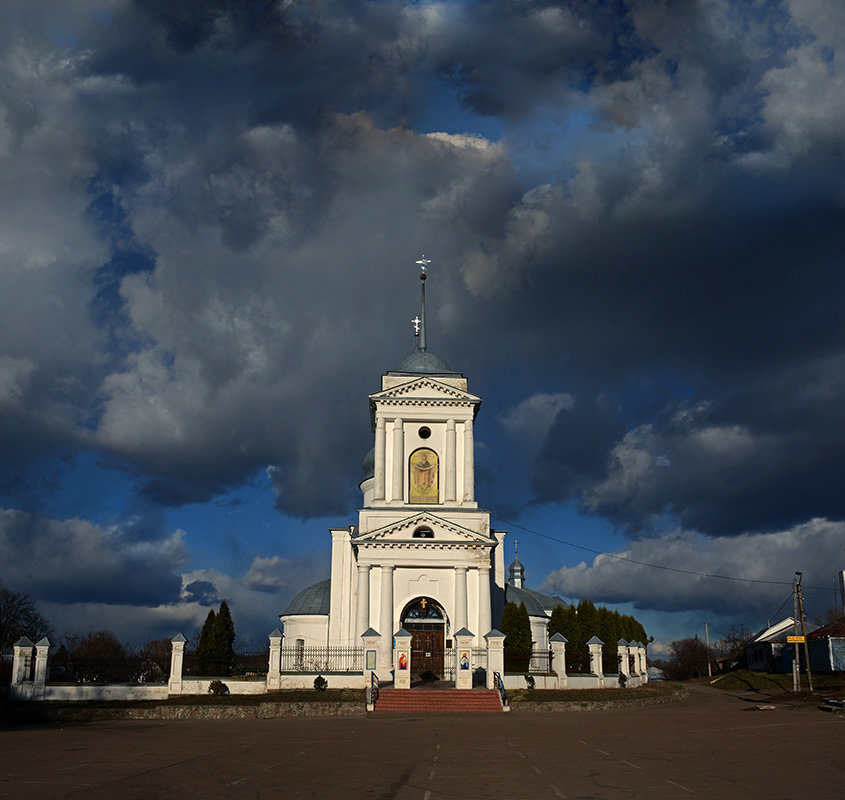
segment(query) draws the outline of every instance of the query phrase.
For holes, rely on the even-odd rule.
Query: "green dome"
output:
[[[460,374],[452,371],[447,363],[441,358],[427,351],[422,351],[417,349],[404,359],[393,373],[406,374],[451,375]]]

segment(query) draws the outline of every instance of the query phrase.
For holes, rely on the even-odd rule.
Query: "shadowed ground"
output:
[[[589,712],[424,716],[378,714],[363,718],[333,718],[155,722],[139,721],[27,725],[0,729],[0,796],[51,798],[342,798],[394,798],[398,800],[586,798],[829,798],[843,797],[845,782],[845,719],[809,706],[757,710],[762,698],[691,685],[691,698],[685,702],[645,708]]]

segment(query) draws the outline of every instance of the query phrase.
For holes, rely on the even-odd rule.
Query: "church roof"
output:
[[[283,612],[282,616],[293,615],[328,615],[330,611],[330,600],[331,578],[308,587],[297,594],[290,603],[287,609]]]
[[[549,617],[545,609],[552,609],[558,605],[566,605],[562,599],[554,596],[550,596],[526,587],[518,588],[508,583],[505,586],[505,602],[513,602],[517,604],[524,602],[530,617]]]

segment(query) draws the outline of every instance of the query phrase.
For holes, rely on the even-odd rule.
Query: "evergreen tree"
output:
[[[548,631],[549,639],[557,633],[561,634],[568,640],[569,638],[566,633],[567,626],[565,608],[559,604],[553,609],[548,626]]]
[[[513,601],[505,604],[502,619],[502,632],[506,637],[504,644],[506,672],[527,672],[530,660],[532,644],[529,615],[523,602],[517,606]]]
[[[230,675],[234,661],[234,650],[235,630],[227,602],[223,599],[216,617],[214,628],[214,648],[216,675]]]
[[[206,676],[214,674],[215,660],[214,655],[216,623],[216,614],[213,608],[209,611],[201,632],[197,648],[195,670],[198,675]]]

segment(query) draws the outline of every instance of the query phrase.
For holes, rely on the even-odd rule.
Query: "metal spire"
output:
[[[420,266],[421,296],[421,311],[419,316],[412,321],[415,328],[415,335],[417,339],[416,350],[420,352],[425,352],[427,348],[426,338],[425,317],[425,290],[426,270],[431,261],[423,255],[415,263]]]

